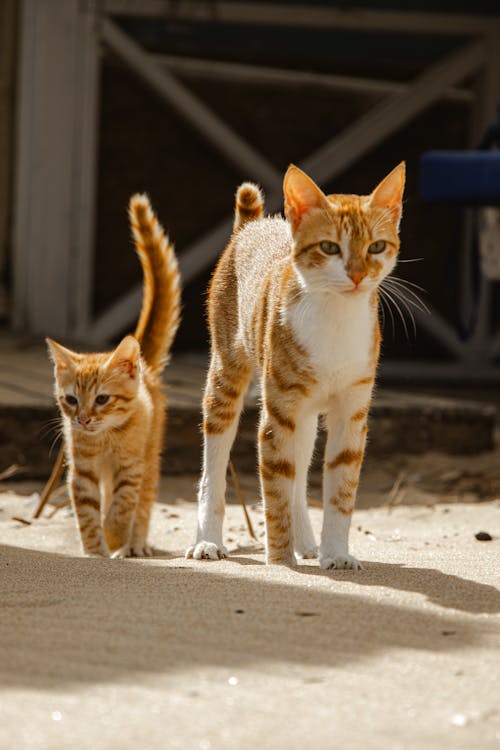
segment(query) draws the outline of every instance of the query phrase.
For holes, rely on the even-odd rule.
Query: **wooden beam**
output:
[[[70,280],[72,307],[72,322],[75,339],[79,339],[87,329],[91,316],[92,293],[94,264],[93,257],[95,234],[95,222],[98,155],[99,75],[100,60],[99,39],[97,31],[98,16],[95,3],[88,3],[87,12],[80,17],[78,28],[78,45],[76,78],[78,82],[78,95],[75,102],[75,119],[78,124],[79,141],[74,156],[73,179],[74,201],[76,220],[73,225],[74,237],[74,245],[79,249],[74,258],[74,274]]]
[[[224,155],[233,165],[242,170],[247,177],[257,180],[267,189],[277,188],[281,183],[281,176],[272,164],[254,148],[238,135],[204,103],[187,88],[153,59],[112,21],[104,20],[101,26],[101,36],[108,47],[166,102],[179,112],[183,117]]]
[[[183,253],[179,254],[179,266],[183,285],[187,285],[192,280],[218,257],[228,242],[232,229],[232,218],[218,224],[217,226],[187,248]],[[142,289],[140,283],[120,298],[95,320],[86,333],[85,338],[99,344],[107,341],[120,331],[134,327],[140,309],[142,296]]]
[[[407,380],[412,386],[417,382],[440,382],[446,385],[452,384],[475,383],[491,383],[497,385],[500,379],[500,367],[483,361],[467,362],[453,361],[433,362],[418,360],[399,362],[386,359],[381,362],[379,373],[381,382],[396,381],[403,382]]]
[[[329,181],[410,121],[442,96],[443,92],[477,70],[484,63],[485,55],[484,43],[474,42],[466,45],[437,63],[427,67],[423,73],[415,79],[405,92],[387,97],[370,109],[355,122],[305,160],[302,166],[306,172],[319,182]]]
[[[445,90],[476,70],[484,62],[484,49],[481,43],[475,42],[461,48],[455,53],[427,68],[411,85],[405,92],[389,96],[376,105],[344,131],[311,155],[300,166],[320,184],[332,179],[434,102],[440,98]],[[437,312],[432,315],[417,315],[421,324],[452,353],[462,359],[468,359],[468,344],[461,341],[451,327]],[[213,237],[211,232],[199,243],[194,257],[196,261],[186,280],[193,278],[199,270],[212,264],[224,245],[220,243],[221,234],[216,230]],[[95,329],[99,332],[107,332],[114,320],[120,320],[127,303],[122,300],[114,313],[112,308],[104,319],[105,323]],[[272,190],[266,201],[266,209],[271,212],[282,207],[281,189]],[[137,289],[130,294],[130,300],[137,300]],[[185,269],[189,269],[190,255],[186,254]],[[228,220],[225,244],[230,232]]]
[[[21,10],[20,75],[18,85],[16,188],[14,227],[14,328],[25,333],[63,337],[75,334],[79,312],[84,307],[90,270],[92,235],[93,182],[94,134],[90,132],[96,115],[91,102],[94,94],[89,90],[97,61],[89,59],[98,52],[87,9],[79,0],[23,0]]]
[[[161,54],[154,54],[154,59],[175,73],[203,79],[233,81],[239,83],[256,83],[268,85],[312,86],[329,90],[354,92],[362,94],[376,95],[402,93],[409,89],[409,84],[385,80],[354,76],[326,74],[300,70],[274,68],[265,66],[191,58]],[[451,88],[443,92],[443,97],[449,100],[470,103],[475,101],[475,93],[467,89]]]
[[[7,290],[4,285],[4,277],[10,251],[11,237],[12,185],[13,165],[14,121],[14,88],[17,45],[17,0],[5,0],[0,5],[0,318],[7,315],[9,311]]]
[[[151,17],[180,21],[211,22],[307,28],[331,28],[378,32],[383,31],[398,33],[418,33],[440,35],[455,35],[460,34],[474,36],[488,31],[493,21],[492,16],[453,13],[380,10],[367,10],[359,8],[343,8],[314,5],[283,5],[279,3],[245,2],[226,2],[214,0],[101,0],[101,6],[105,12],[112,14]]]

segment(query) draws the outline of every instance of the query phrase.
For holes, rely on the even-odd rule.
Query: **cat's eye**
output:
[[[65,399],[68,405],[72,406],[76,406],[78,403],[78,399],[74,396],[70,394],[65,394]]]
[[[334,242],[328,241],[322,241],[318,244],[320,248],[325,254],[332,255],[340,254],[341,250],[339,244]]]
[[[383,252],[386,248],[386,242],[384,241],[376,241],[371,244],[368,248],[368,253],[373,254],[378,254]]]
[[[95,402],[98,405],[102,405],[106,404],[109,400],[110,396],[107,394],[100,394],[96,397]]]

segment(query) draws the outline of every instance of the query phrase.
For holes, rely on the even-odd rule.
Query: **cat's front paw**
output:
[[[219,560],[227,557],[228,554],[226,548],[221,545],[220,546],[214,543],[206,541],[200,541],[186,550],[186,558],[191,558],[199,560]]]
[[[354,557],[348,554],[341,554],[337,555],[320,557],[320,567],[325,570],[354,570],[359,571],[363,570],[362,564]]]

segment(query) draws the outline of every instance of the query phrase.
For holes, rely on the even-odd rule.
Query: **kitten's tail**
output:
[[[137,252],[143,271],[143,298],[141,312],[134,335],[140,343],[145,362],[154,370],[160,372],[168,362],[168,354],[180,321],[180,277],[177,260],[173,247],[153,211],[146,194],[134,194],[130,200],[129,207],[129,217]]]
[[[239,186],[236,193],[235,212],[233,230],[237,232],[246,222],[258,219],[262,216],[264,206],[264,196],[260,188],[253,183],[245,182]]]

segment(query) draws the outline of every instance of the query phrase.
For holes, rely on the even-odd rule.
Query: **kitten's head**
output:
[[[291,227],[293,239],[293,260],[303,284],[313,290],[350,296],[371,292],[395,267],[399,245],[398,229],[402,211],[402,200],[405,178],[405,165],[402,161],[368,196],[346,195],[325,195],[307,175],[294,165],[290,166],[284,179],[285,212]]]
[[[46,340],[49,348],[49,352],[54,364],[55,382],[55,392],[60,410],[70,423],[72,429],[84,433],[99,433],[111,429],[117,429],[125,423],[132,413],[142,376],[139,344],[133,336],[126,336],[113,352],[93,354],[77,353],[66,348],[51,339]]]

